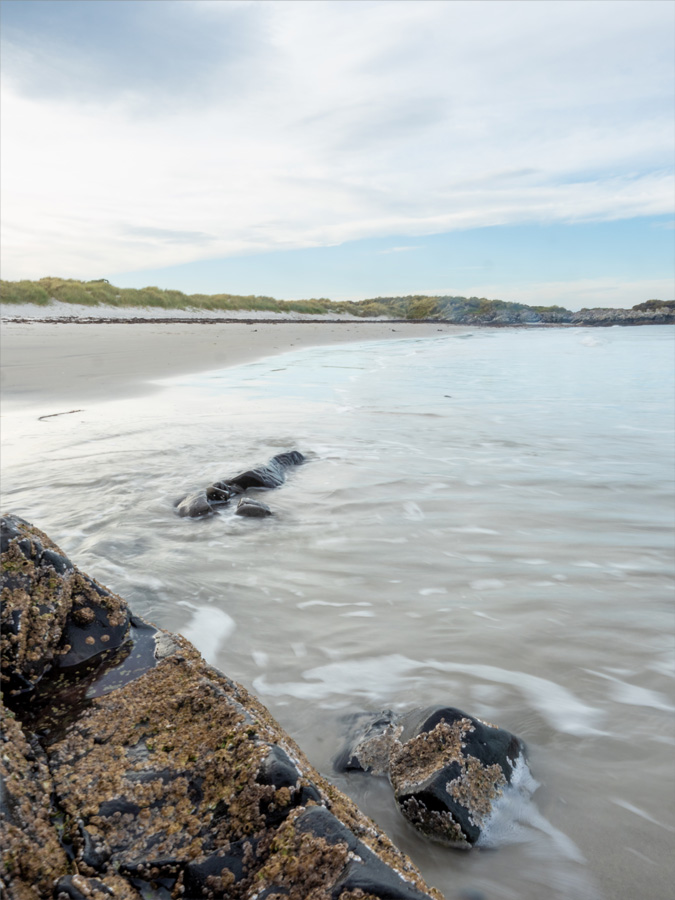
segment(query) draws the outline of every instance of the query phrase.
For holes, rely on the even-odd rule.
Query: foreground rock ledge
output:
[[[132,616],[123,600],[80,572],[43,533],[14,515],[2,518],[2,682],[4,698],[0,760],[1,879],[10,900],[41,898],[103,900],[114,898],[227,898],[253,900],[366,900],[443,898],[425,884],[416,868],[353,803],[318,774],[265,708],[243,688],[204,662],[191,643]]]

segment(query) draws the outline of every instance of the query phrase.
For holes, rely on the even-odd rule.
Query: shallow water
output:
[[[377,819],[447,897],[503,900],[668,897],[672,886],[674,701],[673,604],[675,330],[665,326],[592,330],[508,330],[308,349],[232,369],[162,382],[162,389],[139,399],[101,403],[78,413],[37,421],[43,409],[4,403],[3,506],[42,527],[85,570],[128,599],[138,613],[191,639],[210,662],[255,691],[318,767]],[[405,710],[434,703],[453,705],[514,731],[527,742],[538,790],[499,850],[461,853],[423,842],[396,813],[386,783],[356,775],[333,776],[331,766],[351,713],[386,708]],[[267,520],[239,519],[230,510],[205,521],[178,519],[171,508],[175,498],[294,447],[309,455],[308,463],[290,472],[285,485],[263,497],[276,514]]]

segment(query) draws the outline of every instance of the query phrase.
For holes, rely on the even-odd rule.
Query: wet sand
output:
[[[76,324],[37,322],[3,322],[0,331],[0,373],[3,403],[44,402],[46,413],[58,412],[53,406],[64,403],[76,406],[84,403],[139,395],[153,390],[153,380],[183,374],[227,367],[305,347],[364,341],[418,337],[465,332],[467,328],[439,323],[281,321],[273,323],[241,321],[224,324],[164,323],[151,322],[127,324],[112,323]]]

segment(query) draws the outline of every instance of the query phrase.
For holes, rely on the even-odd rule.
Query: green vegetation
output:
[[[243,296],[227,294],[208,295],[200,294],[188,295],[176,290],[164,290],[152,285],[141,289],[117,288],[104,279],[84,282],[72,279],[46,277],[36,281],[0,282],[0,302],[8,304],[34,304],[47,305],[51,299],[67,303],[95,306],[100,305],[122,308],[202,309],[212,311],[250,310],[274,312],[290,311],[321,314],[338,312],[344,306],[325,299],[281,301],[265,296]]]
[[[675,300],[669,301],[664,301],[656,299],[651,299],[643,303],[638,304],[632,307],[633,310],[644,311],[666,308],[671,309],[675,309]]]
[[[363,302],[376,307],[392,317],[413,320],[435,320],[461,324],[493,324],[546,323],[571,321],[572,312],[558,306],[546,307],[531,307],[524,304],[474,297],[413,295],[413,296],[382,298]]]
[[[176,290],[164,290],[152,285],[141,289],[118,288],[103,279],[84,282],[75,280],[47,277],[36,281],[0,282],[0,301],[5,304],[37,304],[45,306],[53,299],[66,303],[124,308],[159,308],[179,310],[229,311],[286,312],[325,315],[347,314],[369,318],[381,316],[412,321],[439,321],[457,324],[491,325],[564,323],[573,321],[574,314],[561,306],[528,306],[524,304],[474,297],[413,295],[398,297],[381,297],[356,302],[348,301],[334,302],[325,298],[283,301],[268,296],[220,294],[211,295],[199,294],[188,295]],[[632,307],[637,312],[666,308],[675,310],[675,301],[650,300]]]

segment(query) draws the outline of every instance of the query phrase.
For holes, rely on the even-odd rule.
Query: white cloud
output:
[[[92,278],[106,272],[158,267],[208,258],[277,249],[329,245],[364,237],[432,234],[456,229],[531,221],[583,221],[668,213],[672,208],[672,6],[657,2],[565,2],[514,2],[319,2],[142,4],[145,31],[154,19],[169,48],[180,47],[176,31],[191,25],[180,60],[181,84],[160,65],[154,82],[136,59],[134,79],[114,77],[126,60],[108,52],[101,63],[94,51],[74,59],[72,45],[56,45],[27,82],[28,64],[45,45],[11,33],[14,44],[3,71],[3,278],[60,274]],[[232,48],[235,24],[248,52],[218,52],[218,47]],[[48,90],[50,73],[59,73],[60,94]],[[203,60],[199,55],[199,35],[209,36]]]

